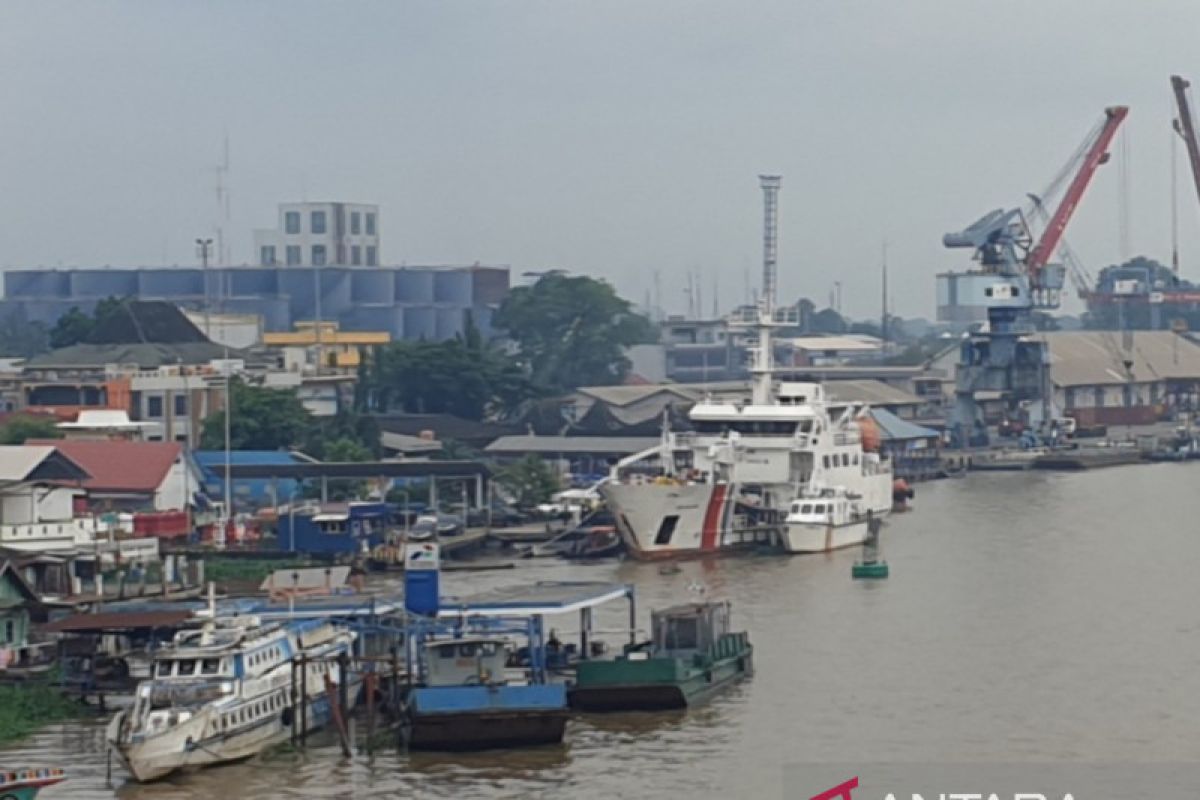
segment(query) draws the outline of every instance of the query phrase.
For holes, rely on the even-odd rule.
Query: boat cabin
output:
[[[706,652],[712,649],[719,639],[729,631],[730,604],[726,602],[709,602],[680,605],[653,612],[651,621],[653,650],[656,656],[677,657]]]
[[[498,638],[488,638],[474,637],[457,639],[432,641],[425,644],[427,672],[426,685],[431,686],[453,686],[494,684],[503,682],[507,656],[504,639]]]
[[[826,524],[843,524],[854,521],[861,515],[861,508],[858,497],[842,491],[826,490],[805,496],[792,502],[787,518],[789,522],[825,525]]]

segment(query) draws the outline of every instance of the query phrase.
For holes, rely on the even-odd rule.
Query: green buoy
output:
[[[865,562],[856,562],[852,568],[852,579],[886,579],[889,574],[889,567],[886,561],[873,560]]]

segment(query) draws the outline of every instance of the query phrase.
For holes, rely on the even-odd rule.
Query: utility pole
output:
[[[201,258],[204,290],[203,306],[205,330],[205,337],[211,339],[212,334],[210,310],[209,264],[213,238],[197,238],[195,242],[197,250],[197,255]]]

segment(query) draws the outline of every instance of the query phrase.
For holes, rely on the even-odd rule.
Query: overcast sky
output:
[[[193,240],[218,223],[214,174],[225,130],[231,142],[231,220],[226,233],[235,263],[251,260],[251,229],[274,225],[277,201],[330,199],[379,203],[385,263],[499,263],[521,271],[560,267],[607,278],[639,304],[660,272],[664,307],[681,311],[686,273],[701,273],[706,312],[717,289],[723,311],[744,298],[747,272],[757,287],[761,256],[761,198],[758,173],[782,174],[779,271],[783,296],[807,294],[825,305],[834,280],[842,280],[844,310],[857,316],[878,314],[881,241],[888,240],[897,313],[933,317],[935,272],[966,265],[967,253],[942,249],[941,234],[1042,189],[1110,104],[1127,104],[1131,251],[1169,259],[1171,72],[1200,77],[1200,4],[1192,0],[784,0],[780,2],[704,2],[697,0],[299,2],[295,0],[204,2],[0,2],[0,266],[195,263]],[[1100,170],[1067,237],[1093,272],[1121,257],[1116,162]],[[1200,210],[1181,151],[1178,167],[1183,275],[1200,280]]]

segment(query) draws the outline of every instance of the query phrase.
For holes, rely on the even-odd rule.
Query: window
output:
[[[206,658],[201,661],[201,673],[207,675],[217,674],[219,670],[219,659],[215,658]]]
[[[260,262],[262,266],[274,266],[276,263],[276,250],[275,246],[262,246],[260,250]]]
[[[814,509],[814,513],[819,514],[824,514],[826,510],[825,504],[816,504]]]
[[[151,396],[147,398],[147,418],[161,418],[163,415],[163,398],[160,396]]]
[[[357,245],[353,245],[351,248],[351,265],[357,266],[361,264],[361,247]]]
[[[195,674],[196,664],[195,660],[191,659],[186,659],[178,661],[178,675],[183,676],[190,676]]]
[[[366,246],[366,266],[376,266],[377,250],[375,246]]]
[[[671,619],[667,621],[666,644],[666,649],[693,649],[699,647],[699,639],[698,620],[693,618],[685,618],[681,619]]]
[[[188,412],[188,397],[184,394],[176,394],[174,397],[174,414],[177,416],[186,416]]]
[[[312,211],[310,218],[310,229],[313,234],[322,234],[326,233],[326,213],[323,211]]]
[[[312,248],[312,266],[324,266],[326,263],[326,247],[323,245],[314,245]]]
[[[8,643],[16,643],[15,623],[13,620],[5,620],[5,641]]]
[[[350,219],[350,233],[356,235],[361,233],[361,216],[360,212],[351,212]]]
[[[172,665],[173,661],[167,660],[159,661],[157,665],[157,677],[165,677],[171,675]]]
[[[830,460],[829,455],[823,455],[823,465],[827,470],[830,466]]]
[[[679,519],[679,515],[669,515],[664,517],[656,534],[654,541],[655,545],[665,545],[669,544],[677,525]]]
[[[295,266],[301,264],[301,247],[297,245],[288,245],[286,248],[286,264],[289,266]]]
[[[301,231],[301,216],[299,211],[290,211],[285,213],[285,233],[290,234],[299,234]]]
[[[365,229],[366,235],[374,236],[376,233],[376,214],[367,212],[365,216]]]
[[[801,510],[801,514],[811,514],[813,506],[810,502],[809,504],[804,504]]]
[[[453,646],[446,646],[439,648],[439,657],[443,659],[451,659],[455,657],[455,651]]]
[[[842,453],[842,466],[849,466],[850,458],[848,453]]]

